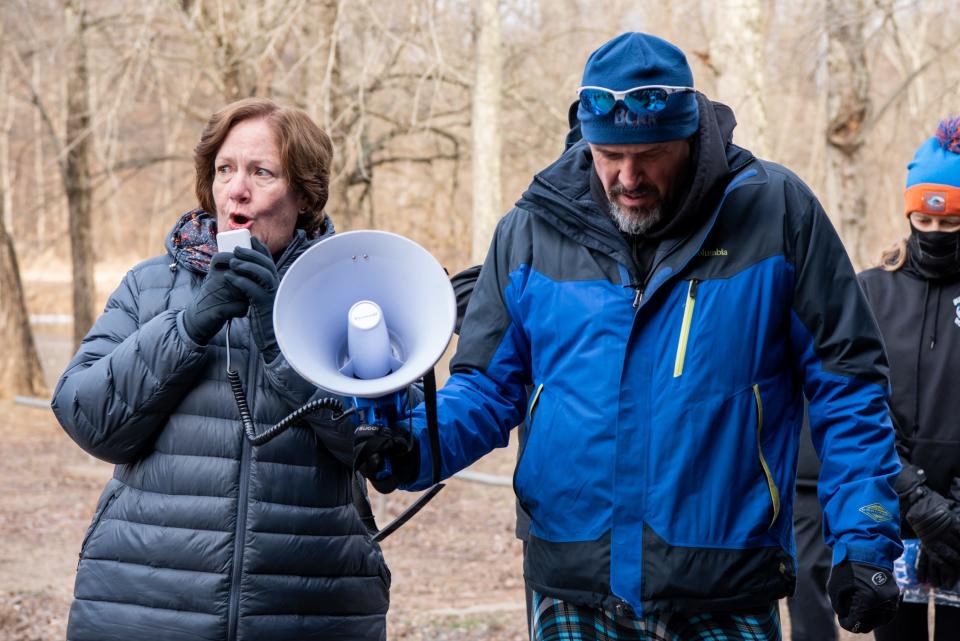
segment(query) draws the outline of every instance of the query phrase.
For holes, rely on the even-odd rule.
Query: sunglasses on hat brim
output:
[[[676,93],[693,92],[694,88],[662,85],[645,85],[620,92],[598,86],[583,86],[578,89],[580,103],[586,110],[595,115],[602,116],[610,113],[618,101],[622,101],[627,108],[637,115],[645,111],[655,113],[663,110],[666,106],[669,96]]]

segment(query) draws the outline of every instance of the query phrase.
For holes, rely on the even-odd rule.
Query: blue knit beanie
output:
[[[683,52],[671,43],[648,34],[630,32],[621,35],[603,45],[591,54],[585,66],[581,86],[594,86],[622,92],[643,85],[660,85],[693,87],[692,73]],[[620,101],[609,114],[597,116],[580,105],[577,113],[583,136],[588,142],[596,144],[643,144],[686,139],[698,130],[699,114],[696,95],[692,92],[670,94],[665,108],[659,112],[633,113]]]
[[[918,149],[913,159],[908,165],[905,194],[905,212],[907,216],[914,211],[930,215],[960,215],[960,115],[940,121],[936,134],[924,142]]]

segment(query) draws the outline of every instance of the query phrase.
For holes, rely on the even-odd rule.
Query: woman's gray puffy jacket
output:
[[[294,427],[260,448],[251,447],[244,435],[226,375],[225,331],[204,346],[196,345],[184,332],[180,310],[191,300],[204,276],[203,252],[191,252],[189,224],[199,229],[197,211],[183,217],[171,238],[180,237],[176,246],[168,241],[169,255],[149,259],[129,271],[60,380],[53,397],[53,411],[68,434],[89,454],[116,464],[82,545],[67,636],[71,641],[190,640],[384,640],[390,578],[379,548],[372,541],[352,505],[351,471],[322,446],[312,428]],[[258,431],[265,430],[307,400],[313,389],[291,370],[282,356],[265,365],[251,337],[247,318],[233,320],[231,357],[241,376]],[[282,273],[312,243],[300,231],[277,264]],[[200,212],[199,221],[209,229],[210,219]]]

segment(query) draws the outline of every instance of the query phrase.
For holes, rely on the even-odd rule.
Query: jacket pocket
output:
[[[757,424],[756,437],[759,461],[768,487],[773,510],[773,514],[768,529],[772,528],[779,515],[780,509],[780,499],[779,492],[763,453],[761,441],[763,424],[763,406],[759,386],[758,384],[753,384],[753,391],[755,399],[756,407]]]
[[[521,508],[530,516],[529,510],[521,498],[517,488],[517,476],[525,454],[526,448],[526,444],[529,443],[532,436],[534,418],[540,397],[544,387],[542,382],[536,389],[531,399],[525,421],[524,439],[519,445],[519,453],[513,475],[513,488]]]
[[[79,559],[82,560],[87,547],[90,540],[97,529],[101,521],[106,514],[113,503],[122,493],[126,486],[116,480],[116,485],[109,491],[105,491],[102,496],[100,503],[89,526],[82,542],[79,554]]]
[[[692,321],[698,286],[700,281],[692,278],[689,282],[688,291],[685,302],[676,356],[673,376],[676,378],[682,375],[688,342],[690,337],[690,329]]]

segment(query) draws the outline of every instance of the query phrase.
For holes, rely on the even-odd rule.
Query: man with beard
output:
[[[439,444],[430,446],[425,407],[414,411],[412,434],[366,429],[357,433],[357,465],[379,489],[427,487],[436,460],[445,478],[507,441],[513,425],[527,424],[514,479],[516,495],[531,519],[524,574],[533,592],[531,635],[534,640],[775,640],[781,637],[777,600],[793,593],[796,569],[792,511],[804,394],[809,399],[811,432],[822,466],[819,488],[827,542],[833,550],[830,596],[844,628],[863,633],[893,617],[899,595],[890,571],[901,549],[894,479],[899,469],[886,403],[887,369],[879,334],[839,239],[814,195],[794,174],[733,144],[734,114],[694,90],[691,71],[680,49],[654,36],[628,32],[601,46],[587,61],[579,93],[578,117],[583,139],[570,145],[557,161],[537,175],[515,208],[500,221],[465,316],[450,379],[437,396]]]

